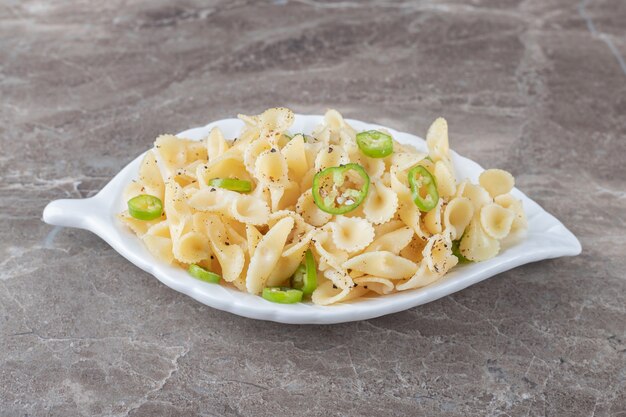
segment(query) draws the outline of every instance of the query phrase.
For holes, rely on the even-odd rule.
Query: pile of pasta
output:
[[[221,276],[222,283],[253,294],[260,294],[265,287],[285,285],[302,262],[307,250],[312,250],[318,270],[318,285],[311,297],[313,304],[326,305],[423,287],[437,281],[460,261],[477,262],[497,256],[503,240],[524,230],[527,225],[521,201],[510,195],[515,180],[508,172],[496,169],[484,171],[476,185],[467,180],[457,181],[449,150],[447,122],[442,118],[435,120],[426,135],[428,152],[424,153],[394,140],[392,155],[375,158],[366,156],[355,142],[357,133],[335,109],[327,111],[322,124],[309,134],[291,134],[289,130],[294,120],[294,112],[285,108],[272,108],[256,116],[238,115],[245,125],[238,138],[227,140],[218,127],[213,128],[204,140],[196,141],[169,135],[159,136],[141,164],[138,179],[129,184],[123,197],[127,200],[144,193],[163,200],[163,214],[149,221],[136,219],[125,210],[118,217],[136,233],[155,257],[184,268],[194,263]],[[320,209],[313,197],[312,184],[315,174],[329,167],[339,167],[352,163],[359,164],[371,179],[366,197],[357,208],[343,215],[332,214]],[[434,208],[424,213],[417,207],[408,182],[408,171],[417,164],[426,168],[435,179],[439,198]],[[249,180],[253,185],[251,192],[243,193],[209,185],[213,178],[235,178]]]

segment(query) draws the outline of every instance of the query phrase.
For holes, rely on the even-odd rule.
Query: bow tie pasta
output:
[[[290,132],[296,116],[287,108],[273,108],[255,116],[238,115],[244,126],[238,138],[226,138],[217,126],[201,142],[169,135],[159,136],[141,163],[137,179],[127,186],[123,197],[129,207],[118,216],[158,260],[183,267],[196,279],[233,287],[278,303],[295,303],[307,298],[317,305],[328,305],[423,287],[435,282],[458,264],[483,261],[498,255],[504,242],[522,234],[528,226],[521,201],[513,196],[514,177],[501,169],[484,170],[476,184],[457,176],[450,153],[447,122],[442,117],[435,120],[426,133],[427,153],[397,142],[387,130],[356,131],[336,110],[328,110],[319,126],[311,132]]]

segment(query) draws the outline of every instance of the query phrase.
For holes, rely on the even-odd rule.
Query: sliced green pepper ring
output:
[[[361,151],[367,156],[374,158],[382,158],[391,155],[393,152],[393,140],[391,136],[385,133],[375,130],[371,130],[367,131],[361,132],[356,135],[356,142]]]
[[[191,264],[188,269],[188,273],[193,277],[202,281],[213,283],[219,283],[221,278],[219,275],[207,270],[196,264]]]
[[[305,254],[305,262],[298,267],[291,279],[291,283],[293,288],[301,290],[304,295],[310,295],[317,287],[317,270],[315,260],[311,250],[307,250]]]
[[[338,215],[344,214],[354,210],[362,203],[367,195],[370,183],[370,179],[366,171],[361,165],[354,163],[327,168],[319,172],[314,176],[312,190],[313,198],[316,205],[322,210],[328,213]]]
[[[208,181],[208,185],[234,191],[245,193],[252,191],[252,184],[250,181],[233,178],[214,178]]]
[[[132,217],[141,220],[153,220],[160,217],[162,215],[163,207],[161,200],[154,196],[145,194],[134,197],[127,202],[129,213]]]
[[[466,258],[463,255],[460,250],[460,240],[461,239],[452,241],[452,252],[454,256],[456,256],[461,264],[465,263],[469,263],[473,261]]]
[[[419,209],[424,212],[428,212],[438,205],[439,195],[437,190],[437,186],[435,178],[424,166],[416,165],[408,171],[408,179],[414,202]]]
[[[301,301],[303,296],[303,291],[286,287],[266,287],[263,289],[262,296],[263,298],[271,302],[279,303],[284,304],[291,304],[296,303]]]

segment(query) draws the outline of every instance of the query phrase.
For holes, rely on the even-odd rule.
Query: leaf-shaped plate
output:
[[[206,283],[190,277],[185,270],[171,265],[154,258],[135,235],[116,219],[116,214],[125,208],[126,201],[122,201],[122,192],[126,185],[137,176],[143,153],[127,165],[95,197],[73,200],[67,199],[54,201],[48,204],[43,213],[43,220],[48,224],[86,229],[98,235],[132,263],[154,276],[170,288],[188,295],[202,303],[215,308],[250,318],[297,324],[328,324],[368,319],[404,310],[427,303],[458,291],[476,283],[523,264],[556,257],[578,255],[582,249],[578,240],[562,223],[517,189],[511,193],[522,200],[528,218],[529,230],[524,239],[504,249],[494,258],[487,261],[457,266],[440,280],[424,288],[368,298],[330,306],[321,306],[305,303],[286,305],[271,303],[259,297],[217,284]],[[227,138],[237,137],[244,123],[237,119],[225,119],[182,132],[178,136],[198,140],[204,138],[213,127],[219,126]],[[476,163],[453,152],[452,157],[459,179],[468,178],[475,183],[483,169]],[[310,133],[324,118],[320,115],[296,115],[292,131]],[[426,145],[423,139],[413,135],[386,128],[398,142],[414,145],[418,150],[426,151]],[[357,130],[379,129],[381,126],[354,120],[346,120]]]

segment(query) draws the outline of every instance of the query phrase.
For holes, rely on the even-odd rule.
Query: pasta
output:
[[[514,212],[495,203],[491,203],[481,208],[480,215],[480,223],[484,231],[490,236],[496,239],[503,239],[509,234],[515,216]]]
[[[201,142],[169,135],[159,136],[140,164],[138,177],[123,192],[128,208],[118,213],[118,219],[137,235],[154,258],[188,269],[192,277],[208,280],[200,272],[204,271],[224,284],[276,302],[296,302],[307,296],[315,304],[324,306],[424,287],[437,281],[460,263],[484,261],[497,255],[503,241],[526,231],[528,224],[521,201],[511,195],[515,180],[509,172],[492,168],[480,174],[477,185],[466,178],[458,180],[449,146],[448,125],[444,118],[437,118],[426,132],[426,153],[396,142],[388,130],[357,131],[335,110],[328,110],[319,126],[309,132],[290,134],[296,116],[287,108],[273,108],[254,116],[239,115],[243,128],[237,139],[228,138],[215,126]]]
[[[494,198],[500,195],[509,193],[514,186],[514,177],[509,172],[498,169],[489,169],[480,174],[479,180],[479,184]]]
[[[357,217],[353,217],[337,216],[336,220],[329,224],[332,231],[332,238],[334,243],[338,248],[350,253],[357,252],[369,245],[373,241],[375,234],[374,229],[368,220]]]

